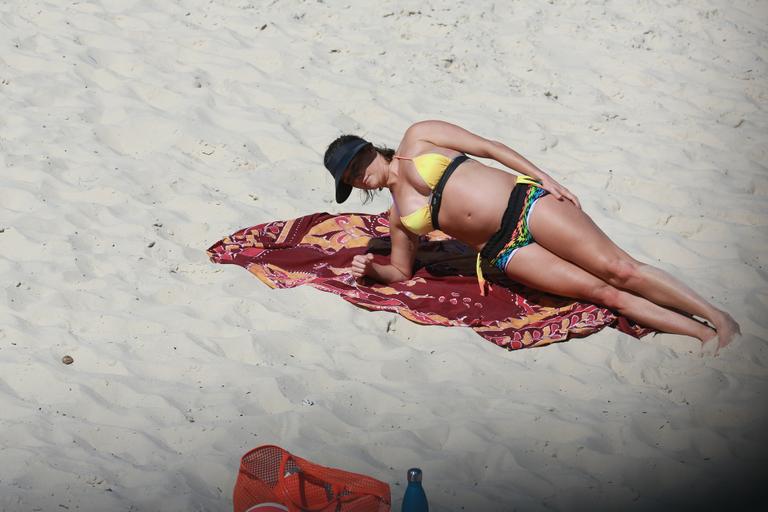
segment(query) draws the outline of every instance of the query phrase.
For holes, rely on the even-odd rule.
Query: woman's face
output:
[[[377,152],[372,148],[367,148],[355,157],[350,164],[344,174],[342,180],[346,183],[356,188],[363,189],[372,189],[381,187],[378,181],[375,165],[373,165],[377,156]]]

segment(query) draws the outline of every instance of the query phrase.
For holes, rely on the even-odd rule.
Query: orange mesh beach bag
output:
[[[389,485],[367,476],[318,465],[296,456],[277,446],[265,445],[256,448],[243,456],[233,494],[234,512],[288,511],[293,512],[390,512],[391,501]]]

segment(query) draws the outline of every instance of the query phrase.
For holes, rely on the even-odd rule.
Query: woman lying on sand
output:
[[[376,147],[358,136],[344,135],[329,144],[323,163],[335,178],[337,203],[345,202],[353,187],[368,191],[387,187],[394,198],[390,213],[391,247],[390,265],[374,264],[372,254],[355,256],[351,271],[357,279],[365,275],[383,284],[406,280],[412,277],[418,236],[438,229],[478,250],[478,278],[483,288],[480,258],[489,261],[512,279],[531,288],[601,305],[614,310],[644,326],[665,332],[692,336],[704,342],[717,337],[717,350],[729,344],[740,331],[739,326],[729,314],[717,308],[668,273],[636,260],[612,242],[581,209],[579,201],[571,192],[519,154],[502,143],[486,139],[455,125],[439,121],[424,121],[412,125],[405,133],[397,150]],[[494,160],[524,175],[516,176],[465,157],[465,153]],[[715,329],[694,319],[693,315],[707,319]]]

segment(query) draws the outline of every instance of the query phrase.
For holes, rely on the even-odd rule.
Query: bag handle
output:
[[[382,497],[375,493],[362,491],[356,491],[357,496],[353,494],[346,496],[339,496],[343,490],[348,489],[346,485],[341,485],[336,482],[330,482],[319,477],[310,471],[302,470],[297,463],[296,466],[300,469],[294,474],[298,474],[300,478],[304,478],[314,483],[321,485],[330,485],[333,493],[336,497],[319,506],[318,508],[308,508],[304,505],[295,501],[294,497],[288,492],[283,482],[286,478],[286,468],[288,461],[293,459],[292,455],[287,451],[283,450],[280,466],[279,480],[278,484],[281,488],[281,494],[294,506],[303,512],[321,512],[329,506],[335,503],[340,504],[355,499],[360,495],[370,495],[382,500]]]

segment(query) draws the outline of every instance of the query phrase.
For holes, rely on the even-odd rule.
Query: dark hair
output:
[[[335,148],[356,137],[355,135],[346,134],[340,136],[329,144],[323,159],[326,159],[329,154],[333,152]],[[355,165],[365,156],[366,151],[362,151],[350,162],[349,167],[353,170],[349,177],[349,181],[352,181],[362,173],[363,169],[359,168]],[[389,163],[393,158],[396,150],[383,146],[378,146],[372,145],[371,148],[384,157]],[[374,199],[375,195],[375,191],[371,190],[365,190],[361,189],[362,200],[363,204],[366,204]]]

